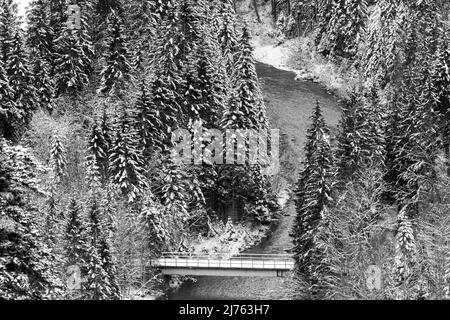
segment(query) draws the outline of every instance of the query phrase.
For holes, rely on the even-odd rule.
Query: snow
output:
[[[295,80],[302,81],[317,81],[317,78],[310,72],[306,70],[302,69],[300,70],[289,67],[289,61],[291,57],[292,53],[292,48],[295,44],[298,39],[294,38],[286,41],[281,44],[268,43],[264,41],[257,37],[253,39],[252,45],[254,46],[254,58],[258,61],[272,66],[278,69],[286,71],[292,71],[295,75]]]
[[[212,223],[213,227],[219,234],[208,238],[200,236],[190,240],[189,246],[194,253],[218,253],[220,254],[225,253],[229,256],[237,254],[259,243],[267,234],[269,227],[265,226],[253,227],[249,224],[240,223],[234,224],[229,223],[225,224],[216,222]]]
[[[255,48],[254,52],[254,56],[257,61],[267,64],[279,69],[289,71],[295,71],[287,67],[287,63],[289,56],[289,48],[283,45],[263,44],[262,40],[256,37],[255,37],[252,44]]]
[[[19,15],[24,16],[25,14],[25,10],[28,5],[31,1],[32,0],[18,0],[14,1],[18,4],[18,11]]]

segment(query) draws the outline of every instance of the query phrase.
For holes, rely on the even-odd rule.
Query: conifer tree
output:
[[[13,99],[14,93],[9,83],[9,79],[3,67],[3,63],[0,61],[0,137],[3,137],[7,139],[11,139],[17,136],[18,126],[20,123],[20,115],[19,111],[16,107]]]
[[[159,133],[161,143],[166,144],[172,130],[180,126],[181,116],[182,93],[184,88],[183,79],[181,75],[182,71],[181,61],[178,59],[180,51],[179,43],[180,37],[179,16],[171,0],[167,14],[157,30],[157,34],[155,54],[155,72],[154,81],[151,86],[152,102],[152,108],[163,125],[162,129]]]
[[[320,286],[319,282],[325,266],[322,265],[323,253],[320,248],[318,241],[319,232],[326,222],[326,217],[329,213],[328,208],[332,202],[331,193],[332,156],[330,144],[328,138],[329,132],[322,115],[319,104],[317,102],[312,118],[312,124],[307,133],[307,142],[305,148],[305,154],[304,167],[297,182],[296,197],[296,203],[297,215],[292,234],[294,238],[294,255],[296,262],[296,270],[299,276],[304,276],[311,287],[313,295]]]
[[[17,13],[17,4],[12,0],[1,0],[0,3],[0,58],[2,62],[6,65],[10,55],[13,44],[13,40],[18,28]]]
[[[107,277],[107,282],[108,286],[106,291],[108,300],[118,300],[121,298],[120,289],[117,280],[117,272],[115,264],[113,260],[113,256],[112,254],[110,245],[106,239],[102,238],[100,241],[99,254],[101,258],[102,268],[105,272]]]
[[[54,35],[54,39],[52,40],[56,40],[61,34],[63,30],[65,24],[67,20],[67,5],[65,0],[54,0],[50,1],[50,26],[52,29]]]
[[[109,284],[108,280],[108,276],[105,270],[103,269],[102,260],[98,252],[97,248],[90,246],[89,251],[89,261],[87,265],[87,277],[85,285],[88,297],[93,300],[106,300],[109,298],[108,294]]]
[[[366,101],[356,94],[351,94],[350,98],[346,100],[342,108],[342,114],[339,128],[338,143],[336,153],[336,159],[337,175],[341,182],[346,182],[358,171],[368,168],[382,165],[385,158],[385,152],[384,148],[385,144],[379,129],[377,131],[376,116],[371,112],[371,108]]]
[[[0,263],[0,296],[4,299],[12,300],[37,299],[49,299],[60,285],[54,269],[54,256],[45,244],[40,239],[40,233],[37,228],[35,218],[37,211],[28,200],[30,193],[38,191],[36,183],[36,163],[24,162],[24,159],[31,159],[21,147],[10,148],[3,139],[0,143],[0,208],[2,223],[0,227],[0,245],[2,249]]]
[[[81,210],[75,198],[72,198],[67,209],[67,223],[65,233],[65,252],[66,262],[68,266],[73,265],[78,265],[84,275],[87,273],[87,264],[89,261],[89,247],[87,229]]]
[[[88,169],[89,179],[93,184],[99,185],[105,182],[107,177],[107,169],[108,145],[104,138],[103,133],[100,126],[97,121],[96,121],[92,127],[92,130],[87,143],[87,152],[86,161]]]
[[[89,81],[90,58],[84,55],[83,46],[76,32],[68,29],[64,27],[59,38],[56,41],[55,47],[57,51],[55,62],[55,82],[57,86],[56,91],[57,95],[66,94],[74,95],[84,89],[88,85]]]
[[[133,69],[138,75],[147,69],[149,65],[151,57],[151,51],[154,35],[154,30],[157,25],[156,21],[158,18],[155,6],[156,4],[149,0],[143,1],[131,1],[127,4],[128,6],[125,10],[130,13],[130,25],[128,29],[130,30],[130,51],[132,51],[132,57],[130,60]]]
[[[217,57],[216,53],[219,48],[217,40],[210,34],[206,32],[202,36],[203,41],[199,49],[198,56],[197,71],[199,80],[201,101],[200,102],[201,107],[199,111],[200,118],[202,119],[206,127],[212,127],[218,124],[221,116],[225,109],[228,80],[221,61]]]
[[[139,137],[131,121],[132,117],[128,115],[126,111],[124,111],[118,123],[116,137],[111,148],[109,160],[109,171],[112,181],[130,201],[134,201],[144,190],[147,186],[142,151],[139,146]]]
[[[27,26],[26,43],[30,50],[29,58],[33,77],[34,86],[36,90],[36,101],[41,109],[52,111],[52,99],[54,95],[54,80],[52,74],[53,70],[52,66],[54,54],[54,45],[53,40],[54,36],[52,28],[50,26],[50,4],[48,0],[35,0],[30,3],[29,9],[27,12]]]
[[[140,87],[139,95],[136,102],[137,120],[139,127],[138,129],[141,142],[144,147],[144,155],[146,158],[151,154],[152,150],[157,150],[162,151],[163,149],[162,141],[160,135],[163,130],[163,125],[157,114],[156,110],[152,109],[152,102],[148,88],[145,80],[142,80]]]
[[[255,67],[255,62],[253,56],[253,49],[250,43],[250,35],[246,25],[243,29],[242,36],[239,42],[239,50],[237,54],[235,69],[236,69],[233,79],[235,90],[239,98],[240,108],[241,111],[249,123],[246,129],[256,129],[265,128],[267,124],[265,117],[265,108],[259,86],[259,82]]]
[[[435,97],[437,102],[437,111],[441,115],[440,126],[440,131],[442,135],[444,153],[446,155],[448,170],[447,174],[450,175],[450,50],[448,46],[448,39],[445,30],[439,34],[439,43],[436,52],[436,56],[433,62],[432,74],[434,86],[433,88]]]
[[[51,65],[51,57],[54,52],[53,45],[53,31],[50,25],[50,2],[47,0],[33,0],[30,4],[27,14],[27,45],[32,49],[35,63],[41,59],[45,59]]]
[[[123,22],[121,16],[112,10],[107,19],[107,23],[108,27],[106,32],[107,36],[106,40],[107,46],[104,56],[105,64],[101,72],[101,82],[99,92],[106,94],[110,94],[114,93],[120,95],[125,88],[128,80],[130,80],[130,73],[131,69],[129,61],[129,57],[128,46],[125,32],[123,28]]]
[[[35,89],[29,68],[29,64],[24,51],[21,37],[18,31],[17,31],[14,36],[11,43],[10,50],[5,68],[6,73],[9,77],[9,84],[11,87],[13,94],[13,100],[16,108],[18,124],[22,127],[22,131],[28,125],[31,120],[33,112],[36,108],[35,103]]]
[[[222,53],[225,59],[227,69],[227,73],[231,76],[233,69],[235,60],[234,59],[234,55],[236,52],[238,43],[237,38],[235,27],[236,23],[235,18],[235,13],[232,5],[229,0],[224,0],[221,4],[218,15],[219,23],[218,37]]]
[[[202,9],[204,6],[203,0],[182,0],[180,5],[179,12],[179,19],[181,35],[180,46],[180,54],[182,60],[187,60],[197,48],[199,45],[201,33],[201,29],[205,22],[205,19],[202,15]]]
[[[56,182],[57,183],[61,182],[63,178],[66,174],[67,159],[66,158],[66,149],[61,140],[57,135],[52,135],[51,139],[50,162]]]

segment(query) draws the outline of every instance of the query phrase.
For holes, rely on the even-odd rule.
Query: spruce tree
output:
[[[17,13],[17,4],[12,0],[1,0],[0,3],[0,58],[2,62],[6,65],[10,55],[13,44],[13,40],[18,28]]]
[[[163,126],[159,133],[161,143],[167,145],[172,130],[181,126],[182,116],[181,109],[183,88],[185,88],[183,83],[181,62],[178,58],[180,53],[180,36],[179,17],[172,1],[166,16],[158,28],[157,33],[156,47],[154,56],[155,62],[155,73],[154,80],[151,87],[152,105],[155,115],[161,122]]]
[[[19,110],[15,107],[15,103],[13,99],[14,95],[12,88],[9,83],[9,79],[3,67],[3,63],[0,61],[0,137],[3,137],[7,139],[12,139],[18,135],[17,132],[19,128],[18,126],[20,123],[20,115]]]
[[[50,162],[56,182],[57,183],[61,182],[66,175],[66,168],[67,164],[66,153],[66,149],[60,138],[56,135],[52,135],[51,139]]]
[[[332,183],[331,179],[332,171],[332,154],[329,139],[329,132],[322,115],[319,104],[317,102],[312,118],[312,124],[307,133],[307,141],[305,147],[305,154],[304,167],[300,175],[295,193],[296,195],[296,205],[297,215],[292,233],[294,245],[294,255],[296,262],[296,271],[299,276],[304,276],[311,287],[313,296],[320,288],[320,280],[327,267],[323,265],[323,253],[321,250],[318,236],[326,221],[326,217],[329,213],[328,209],[332,201]]]
[[[115,264],[113,260],[113,255],[111,251],[111,247],[107,239],[103,238],[100,241],[99,253],[101,260],[102,268],[105,272],[107,276],[107,284],[108,286],[106,291],[108,300],[119,300],[121,297],[120,288],[117,281],[117,272]]]
[[[23,154],[23,147],[10,148],[3,139],[0,143],[0,209],[2,223],[0,227],[0,247],[2,248],[0,256],[0,296],[4,299],[12,300],[37,299],[48,299],[60,285],[54,267],[54,256],[45,244],[40,239],[40,233],[37,228],[35,218],[38,213],[36,209],[29,201],[31,192],[36,192],[36,164],[23,163],[23,159],[30,159],[29,155]]]
[[[123,22],[121,16],[112,10],[107,19],[107,23],[108,27],[106,32],[107,36],[106,40],[107,46],[104,56],[105,63],[100,75],[101,75],[101,82],[99,92],[109,95],[110,94],[117,94],[120,96],[122,91],[126,88],[127,83],[130,79],[130,74],[131,68],[129,60],[129,54],[127,41],[125,32],[123,28]]]
[[[86,56],[83,50],[83,46],[76,32],[68,29],[64,27],[59,38],[56,41],[56,45],[55,45],[57,52],[55,60],[55,71],[56,95],[66,94],[75,95],[84,89],[88,85],[89,81],[90,58]]]
[[[89,261],[89,245],[88,240],[87,227],[83,216],[82,211],[75,198],[72,198],[67,209],[67,223],[65,233],[65,254],[67,266],[74,265],[78,265],[82,271],[82,275],[85,276],[87,271],[87,264]]]
[[[265,128],[267,124],[265,117],[265,108],[259,86],[259,82],[255,67],[255,62],[253,56],[253,49],[250,43],[250,35],[247,27],[245,26],[242,32],[242,36],[239,42],[239,50],[237,54],[235,69],[236,69],[232,79],[235,89],[240,101],[240,109],[243,113],[244,117],[249,121],[247,129],[256,129]]]
[[[101,128],[96,120],[92,127],[92,130],[87,142],[87,151],[86,162],[88,169],[88,173],[89,179],[92,184],[99,185],[106,182],[107,174],[107,164],[108,150],[109,146],[103,135]]]
[[[227,70],[228,75],[231,76],[233,71],[235,61],[234,56],[237,50],[238,43],[237,38],[235,27],[236,27],[235,14],[233,7],[230,0],[224,0],[221,4],[217,18],[219,27],[218,33],[218,37],[222,53],[225,59]]]
[[[13,100],[16,108],[18,124],[21,128],[21,130],[25,129],[31,120],[33,113],[36,108],[35,101],[35,88],[33,83],[28,61],[25,54],[20,33],[17,31],[12,40],[8,57],[7,62],[4,68],[9,78],[9,84],[11,87],[13,94]]]
[[[163,146],[160,134],[164,129],[163,124],[159,118],[157,112],[152,107],[152,102],[149,90],[145,80],[142,80],[141,82],[139,95],[136,102],[138,129],[141,142],[144,148],[144,154],[145,158],[149,157],[154,150],[162,151],[164,146]]]
[[[117,126],[116,137],[111,148],[109,160],[109,171],[112,181],[130,201],[134,201],[144,190],[147,186],[142,151],[139,146],[139,137],[133,125],[132,120],[135,115],[131,116],[124,110]]]
[[[200,85],[200,93],[201,99],[200,104],[199,115],[206,127],[213,127],[217,125],[220,118],[225,109],[228,80],[222,64],[216,53],[219,48],[217,40],[209,32],[204,32],[202,39],[203,39],[198,53],[197,71]]]

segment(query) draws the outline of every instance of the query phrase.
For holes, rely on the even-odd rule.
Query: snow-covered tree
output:
[[[158,113],[152,107],[152,102],[149,90],[145,81],[143,79],[140,86],[140,91],[136,103],[138,129],[142,145],[144,146],[144,156],[147,157],[155,150],[163,151],[163,147],[161,137],[160,135],[163,130],[163,125],[158,116]]]
[[[121,16],[112,10],[107,19],[107,23],[108,27],[106,32],[107,34],[106,40],[107,46],[104,55],[105,64],[101,72],[101,82],[99,92],[106,94],[118,94],[120,95],[127,85],[127,83],[130,79],[130,74],[131,68],[129,60],[129,50],[125,32],[123,26],[123,22]]]
[[[147,186],[142,150],[139,145],[139,137],[133,125],[132,120],[134,116],[132,117],[124,110],[117,127],[116,137],[110,149],[109,164],[109,171],[112,181],[130,201],[134,201],[144,190]]]
[[[107,177],[107,166],[108,150],[109,146],[103,135],[100,124],[96,121],[92,126],[91,133],[88,139],[87,144],[87,149],[86,162],[88,170],[89,179],[92,184],[99,185],[105,182]]]
[[[180,126],[180,123],[184,118],[181,112],[182,95],[184,87],[182,75],[182,68],[181,61],[179,60],[180,48],[179,46],[181,29],[180,31],[178,11],[171,5],[165,18],[159,26],[157,32],[156,46],[154,56],[155,62],[155,73],[154,80],[151,86],[152,106],[156,117],[160,119],[163,127],[159,133],[161,142],[167,144],[172,130]]]
[[[267,127],[267,122],[264,104],[260,90],[258,77],[256,73],[255,65],[255,61],[253,57],[253,49],[250,42],[250,34],[248,28],[246,25],[243,29],[241,38],[239,42],[239,50],[236,56],[235,70],[232,79],[234,87],[240,101],[240,109],[248,123],[249,127],[244,127],[247,129],[258,129]]]
[[[7,139],[11,139],[17,136],[17,132],[19,128],[20,124],[20,115],[19,111],[16,107],[13,99],[14,93],[9,83],[9,79],[3,67],[3,63],[0,61],[0,137],[3,137]]]
[[[61,181],[66,174],[67,159],[66,156],[66,149],[62,141],[58,135],[53,135],[51,138],[50,162],[51,167],[53,171],[54,176],[56,180],[56,183],[62,182]]]
[[[219,41],[223,56],[225,57],[226,67],[227,65],[227,71],[230,76],[232,74],[235,61],[234,56],[237,50],[238,40],[237,42],[236,27],[236,19],[234,9],[232,3],[228,0],[224,0],[221,4],[218,14],[216,18],[218,20],[217,23],[219,25],[218,36]]]
[[[87,265],[89,257],[89,246],[86,222],[82,214],[82,210],[78,204],[76,199],[72,198],[67,208],[67,221],[64,238],[65,256],[67,266],[74,265],[78,265],[82,271],[82,275],[85,276],[87,269]]]
[[[33,112],[36,108],[35,101],[35,88],[33,83],[28,61],[24,50],[20,33],[17,31],[11,41],[7,62],[4,68],[9,79],[9,84],[13,93],[13,100],[16,108],[18,124],[21,128],[21,130],[25,129],[31,120]]]
[[[91,67],[91,62],[90,57],[86,56],[81,41],[76,31],[63,28],[60,36],[56,41],[55,47],[57,52],[55,62],[55,76],[56,92],[58,95],[65,94],[75,95],[84,89],[89,84],[89,71]]]
[[[10,148],[3,139],[0,143],[0,217],[2,221],[0,228],[0,245],[2,249],[0,256],[0,296],[4,299],[13,300],[36,299],[49,299],[60,286],[54,267],[54,256],[44,242],[40,240],[40,233],[37,227],[35,218],[38,214],[36,209],[29,201],[31,193],[38,191],[36,181],[36,164],[31,159],[27,151],[20,147]]]
[[[332,200],[332,153],[329,140],[329,131],[326,125],[318,103],[316,104],[312,118],[312,124],[307,133],[307,141],[305,147],[305,154],[304,167],[300,175],[295,193],[296,197],[296,205],[297,215],[292,233],[294,240],[294,255],[296,262],[296,271],[299,276],[305,278],[312,290],[313,295],[317,293],[316,290],[320,289],[319,281],[325,269],[323,252],[318,242],[326,235],[322,232],[325,227],[326,229],[327,217]]]
[[[13,41],[14,37],[17,32],[18,25],[17,12],[17,4],[12,0],[1,0],[0,3],[0,58],[3,64],[7,64],[11,50],[13,45]]]

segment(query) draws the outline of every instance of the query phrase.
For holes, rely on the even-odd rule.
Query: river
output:
[[[257,72],[262,84],[262,89],[272,127],[279,128],[284,138],[284,145],[281,157],[282,175],[288,182],[292,183],[297,174],[300,167],[303,146],[305,142],[305,133],[310,123],[309,119],[317,100],[320,102],[326,122],[332,128],[336,128],[339,117],[339,111],[336,98],[330,94],[318,84],[294,80],[295,73],[278,69],[266,64],[257,63]],[[228,299],[232,300],[251,299],[267,299],[274,300],[294,298],[293,288],[294,284],[290,277],[280,278],[233,277],[198,277],[196,282],[186,282],[178,289],[168,295],[168,300],[182,300],[186,299],[199,300],[205,300]],[[286,215],[281,219],[269,238],[265,240],[259,245],[246,251],[250,253],[284,253],[284,250],[292,246],[289,234],[295,214],[294,204],[290,200],[286,206],[285,211]]]

